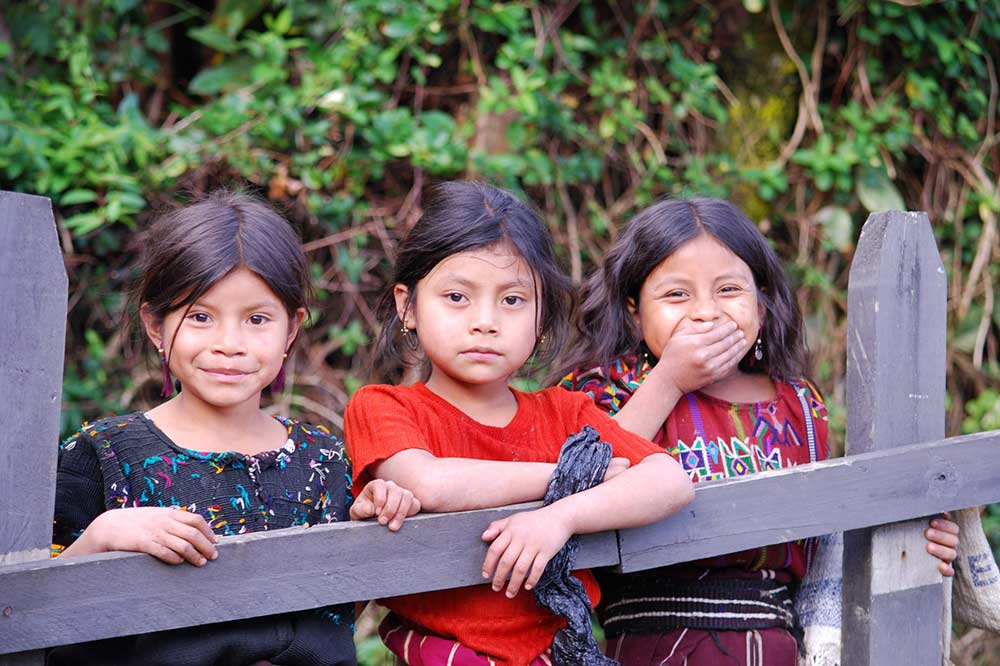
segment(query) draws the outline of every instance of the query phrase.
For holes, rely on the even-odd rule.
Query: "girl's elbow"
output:
[[[693,501],[695,494],[694,485],[684,470],[673,458],[666,454],[658,454],[645,459],[656,465],[656,476],[666,482],[661,485],[669,495],[670,502],[679,510]]]
[[[446,488],[438,479],[436,474],[424,472],[419,479],[415,479],[409,489],[420,503],[422,512],[437,513],[446,511],[447,500],[446,495]]]
[[[678,482],[678,489],[677,493],[679,506],[678,509],[688,505],[694,500],[695,494],[694,485],[684,472],[682,472],[682,477]]]

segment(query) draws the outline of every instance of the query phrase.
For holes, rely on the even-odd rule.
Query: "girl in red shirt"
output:
[[[357,481],[385,478],[412,490],[424,511],[462,511],[542,499],[564,439],[589,424],[612,446],[615,458],[603,484],[533,511],[519,513],[489,525],[481,538],[491,543],[483,564],[483,578],[491,584],[382,600],[393,612],[380,629],[385,642],[405,664],[548,664],[547,650],[563,621],[518,590],[532,590],[548,562],[572,535],[650,523],[682,508],[692,497],[691,485],[679,464],[650,442],[621,428],[586,396],[554,388],[530,394],[509,387],[510,378],[535,354],[543,358],[565,342],[571,297],[569,281],[557,266],[547,229],[531,209],[509,193],[481,184],[454,182],[439,187],[433,204],[399,245],[393,285],[378,309],[385,324],[379,343],[383,359],[425,358],[425,379],[411,386],[367,386],[356,393],[345,413],[345,433]],[[599,593],[591,575],[580,575],[594,604]]]

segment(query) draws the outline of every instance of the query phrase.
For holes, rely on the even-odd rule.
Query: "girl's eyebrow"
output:
[[[737,280],[746,281],[747,278],[745,274],[738,272],[731,272],[720,275],[716,277],[716,281],[725,280]]]
[[[470,288],[475,288],[480,286],[480,284],[458,274],[450,273],[444,276],[445,283],[455,283]],[[519,287],[527,289],[532,288],[533,284],[530,282],[520,278],[515,279],[498,285],[498,290],[503,291],[515,287]]]
[[[682,274],[676,273],[678,274],[669,274],[664,276],[654,284],[653,290],[656,291],[661,289],[670,284],[678,284],[684,286],[690,285],[694,281]]]

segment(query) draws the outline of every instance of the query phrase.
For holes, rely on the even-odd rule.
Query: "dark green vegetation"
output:
[[[63,424],[67,432],[88,417],[135,408],[153,394],[157,374],[133,337],[122,333],[122,291],[131,278],[133,232],[147,225],[154,211],[221,185],[247,187],[269,198],[295,222],[307,241],[317,295],[312,320],[291,368],[292,389],[279,397],[279,410],[311,415],[338,428],[346,398],[367,379],[370,341],[378,324],[371,313],[399,233],[419,215],[424,188],[440,179],[476,177],[494,181],[532,198],[549,222],[575,280],[587,273],[628,216],[662,194],[730,196],[747,211],[786,258],[807,316],[817,382],[827,392],[838,448],[843,427],[846,284],[855,241],[869,211],[899,208],[928,211],[949,273],[949,434],[1000,428],[1000,243],[998,237],[1000,1],[808,1],[492,2],[485,0],[236,1],[34,0],[6,4],[0,11],[0,187],[48,196],[54,203],[71,282]],[[1000,538],[1000,511],[990,510],[986,525]]]

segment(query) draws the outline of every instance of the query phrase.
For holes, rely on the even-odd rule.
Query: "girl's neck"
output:
[[[230,408],[219,408],[205,403],[183,392],[177,396],[145,413],[171,440],[182,447],[205,452],[224,452],[233,451],[247,455],[253,455],[264,451],[278,449],[288,437],[285,427],[259,409],[259,405],[246,404]]]
[[[769,401],[774,399],[776,395],[776,389],[772,380],[766,374],[748,373],[736,369],[733,373],[719,380],[700,389],[700,391],[712,397],[722,400],[735,403],[752,403]]]
[[[425,386],[431,391],[479,423],[493,427],[505,427],[513,420],[517,412],[517,401],[506,381],[482,385],[471,385],[455,381],[433,367]]]

